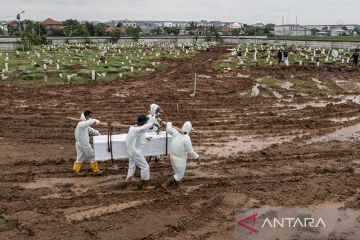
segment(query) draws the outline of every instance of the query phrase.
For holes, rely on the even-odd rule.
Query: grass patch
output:
[[[9,220],[4,217],[5,216],[0,215],[0,227],[1,225],[6,226],[11,226],[15,225],[15,221],[13,220]]]
[[[330,84],[322,83],[320,89],[317,85],[317,83],[312,80],[296,79],[281,80],[276,78],[272,76],[268,76],[257,81],[263,86],[269,88],[282,94],[306,94],[310,96],[316,96],[324,94],[338,95],[344,92],[343,90],[335,84]],[[286,82],[292,83],[294,85],[289,89],[280,88],[282,87],[280,86]]]

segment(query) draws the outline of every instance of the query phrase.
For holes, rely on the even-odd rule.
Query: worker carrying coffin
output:
[[[146,143],[145,133],[155,125],[157,125],[152,122],[148,122],[149,118],[144,115],[138,117],[137,123],[135,126],[131,126],[126,137],[126,143],[127,151],[129,158],[129,167],[126,182],[122,187],[125,188],[131,182],[136,170],[136,167],[140,168],[141,172],[141,184],[138,186],[140,189],[147,185],[150,178],[150,169],[149,165],[141,151],[140,147]]]
[[[100,171],[98,163],[95,160],[95,154],[93,149],[89,141],[89,135],[94,136],[100,136],[100,132],[90,127],[93,125],[101,124],[99,120],[91,118],[92,112],[90,111],[86,111],[81,114],[80,121],[77,125],[75,132],[77,158],[73,166],[73,171],[74,175],[79,175],[83,163],[86,158],[89,160],[90,164],[93,174],[98,175],[102,174],[102,171]]]
[[[156,126],[158,126],[158,120],[161,116],[162,111],[159,105],[158,105],[154,103],[150,105],[150,109],[149,114],[147,117],[149,118],[148,123],[153,123],[157,124],[150,128],[148,132],[157,132],[157,134],[160,130],[160,128]],[[155,156],[155,163],[157,164],[160,160],[161,156],[160,155],[156,155],[158,156]],[[153,156],[148,156],[150,157],[147,157],[147,161],[149,164],[152,157]]]
[[[172,141],[170,147],[170,158],[173,169],[175,173],[172,177],[167,180],[166,184],[169,186],[177,186],[179,182],[183,179],[186,169],[187,158],[188,154],[199,163],[200,163],[199,155],[193,149],[191,140],[189,135],[192,129],[192,125],[190,121],[185,122],[180,132],[175,128],[173,127],[171,122],[166,123],[166,131],[172,135]]]

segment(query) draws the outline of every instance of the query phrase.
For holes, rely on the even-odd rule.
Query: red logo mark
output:
[[[256,220],[257,214],[254,214],[238,221],[239,226],[240,226],[254,233],[258,233],[259,231],[252,227],[254,227],[256,223]],[[245,223],[250,220],[252,220],[252,225],[250,226],[246,225]]]

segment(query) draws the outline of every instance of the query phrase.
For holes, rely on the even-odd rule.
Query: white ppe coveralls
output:
[[[126,140],[127,151],[129,156],[129,167],[127,177],[127,181],[133,176],[137,167],[141,168],[141,180],[150,180],[150,169],[149,165],[142,154],[140,147],[145,144],[146,139],[144,134],[153,126],[153,123],[148,123],[142,126],[131,126],[127,135]]]
[[[90,162],[90,163],[95,162],[95,154],[93,149],[89,141],[89,135],[96,136],[100,135],[99,131],[96,130],[90,127],[91,126],[95,124],[99,124],[101,122],[98,120],[94,119],[84,120],[84,116],[82,114],[81,119],[84,121],[79,122],[75,130],[76,148],[77,154],[77,158],[75,162],[76,163],[83,163],[83,162],[87,157]]]
[[[148,123],[157,123],[156,114],[156,110],[157,110],[159,106],[156,104],[151,104],[150,107],[150,112],[152,113],[147,116],[149,118]],[[149,129],[149,132],[156,132],[158,129],[158,127],[154,125],[154,126]]]
[[[336,62],[339,54],[338,53],[338,52],[335,48],[332,52],[333,62]]]
[[[185,174],[186,168],[187,159],[187,155],[190,154],[193,159],[198,159],[199,155],[193,149],[191,140],[188,134],[191,132],[192,126],[190,122],[186,122],[183,126],[181,130],[184,133],[179,133],[176,129],[172,127],[172,123],[168,121],[166,128],[167,132],[172,135],[171,145],[169,150],[171,163],[175,173],[174,178],[177,182],[181,181]]]

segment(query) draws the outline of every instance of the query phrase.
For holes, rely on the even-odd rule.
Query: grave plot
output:
[[[244,69],[248,69],[260,66],[264,67],[285,66],[300,66],[309,67],[313,66],[320,67],[342,67],[351,66],[352,59],[350,59],[355,49],[336,49],[337,52],[336,59],[334,59],[333,49],[327,49],[323,48],[319,49],[310,47],[304,48],[293,46],[288,47],[279,45],[264,45],[240,44],[240,45],[227,49],[228,53],[224,54],[223,58],[216,63],[215,67],[220,70]],[[278,63],[277,54],[279,49],[283,54],[286,50],[289,54],[288,59],[288,64],[283,58],[280,64]]]

